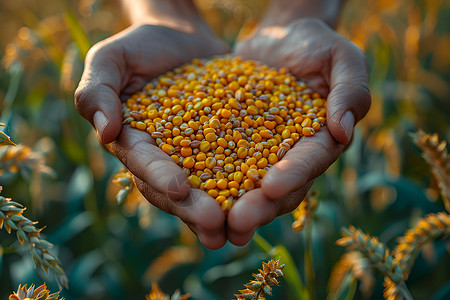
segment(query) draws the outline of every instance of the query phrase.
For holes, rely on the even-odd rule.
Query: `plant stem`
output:
[[[399,286],[399,290],[400,290],[402,294],[405,299],[406,300],[413,300],[413,298],[409,291],[409,290],[404,282],[402,282],[402,283],[397,286]]]
[[[316,299],[315,288],[315,276],[313,258],[312,248],[311,229],[311,224],[309,224],[305,226],[305,257],[304,255],[305,267],[306,287],[310,296],[310,299],[312,300]]]

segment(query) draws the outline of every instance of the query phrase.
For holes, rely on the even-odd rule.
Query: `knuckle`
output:
[[[105,41],[100,41],[92,46],[88,51],[86,55],[86,61],[89,61],[97,55],[101,55],[104,51],[107,51],[108,47],[108,43]]]
[[[82,116],[85,111],[86,105],[90,96],[92,92],[91,92],[89,87],[80,83],[80,85],[76,90],[74,96],[75,107]]]

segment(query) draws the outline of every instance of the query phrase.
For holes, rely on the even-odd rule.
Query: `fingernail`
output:
[[[346,111],[342,117],[340,121],[340,123],[346,134],[347,138],[347,142],[350,142],[353,132],[353,130],[355,123],[355,118],[352,112],[350,111]]]
[[[106,127],[109,123],[109,121],[108,119],[102,111],[96,111],[93,117],[94,126],[101,140],[102,140],[103,132]]]

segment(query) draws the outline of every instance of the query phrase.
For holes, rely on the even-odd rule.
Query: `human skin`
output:
[[[315,178],[323,174],[347,147],[351,140],[355,124],[366,114],[370,106],[371,98],[367,80],[367,62],[364,54],[355,44],[336,33],[330,26],[335,26],[340,5],[338,1],[300,1],[274,0],[266,17],[252,37],[237,44],[235,53],[245,59],[254,59],[275,67],[285,67],[298,78],[306,82],[308,86],[327,98],[327,125],[323,127],[312,137],[302,137],[299,141],[284,157],[281,161],[271,167],[263,179],[261,188],[251,191],[240,198],[232,208],[228,216],[227,229],[227,237],[233,244],[242,245],[248,243],[257,228],[272,221],[275,217],[293,211],[305,197]],[[316,18],[310,18],[316,12],[324,12]],[[290,2],[291,10],[285,8]]]
[[[255,37],[237,44],[236,54],[249,59],[259,60],[272,66],[284,66],[323,95],[328,95],[328,124],[311,138],[304,138],[278,163],[266,174],[261,188],[248,192],[237,201],[226,218],[214,199],[201,190],[190,188],[185,175],[171,159],[157,147],[155,141],[147,133],[122,126],[121,100],[139,90],[151,79],[195,57],[206,57],[227,52],[228,48],[214,36],[199,15],[192,1],[159,0],[122,0],[125,9],[133,25],[124,31],[95,45],[87,54],[84,72],[75,96],[76,106],[81,115],[91,122],[105,146],[133,173],[138,189],[150,203],[163,210],[178,217],[190,227],[205,247],[212,249],[221,248],[228,240],[235,245],[245,245],[252,237],[256,229],[273,220],[276,216],[292,211],[304,197],[317,176],[321,174],[334,162],[350,141],[354,125],[367,111],[370,101],[367,85],[365,58],[361,51],[348,41],[336,34],[325,22],[335,26],[340,4],[333,0],[302,1],[274,0]],[[318,16],[313,20],[305,17]]]
[[[223,54],[229,51],[228,46],[214,36],[199,15],[192,1],[167,0],[163,1],[131,0],[123,1],[124,9],[128,14],[132,25],[123,31],[93,46],[86,56],[84,72],[75,94],[75,102],[78,112],[93,125],[106,148],[122,162],[133,173],[138,189],[150,203],[166,212],[177,216],[190,227],[205,247],[215,249],[222,247],[227,241],[224,214],[215,201],[206,193],[197,189],[191,189],[184,173],[157,145],[148,133],[133,129],[128,125],[122,126],[122,108],[121,101],[142,88],[151,79],[195,58]]]

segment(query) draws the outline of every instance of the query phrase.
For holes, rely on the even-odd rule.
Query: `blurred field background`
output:
[[[305,232],[296,233],[292,229],[293,215],[284,215],[258,231],[258,239],[244,247],[227,246],[217,251],[210,251],[200,246],[193,234],[175,218],[152,207],[135,194],[119,207],[114,200],[118,188],[111,183],[111,178],[120,168],[120,163],[102,149],[88,123],[77,114],[73,104],[73,93],[82,72],[84,55],[91,45],[127,27],[115,2],[98,0],[58,1],[15,0],[1,2],[0,7],[0,87],[1,121],[6,124],[4,130],[20,148],[0,147],[0,184],[3,188],[2,195],[27,206],[24,216],[39,222],[38,227],[45,227],[41,234],[55,246],[51,251],[60,259],[69,279],[69,289],[60,293],[67,299],[144,299],[153,282],[158,282],[162,290],[171,295],[177,288],[197,299],[230,299],[269,257],[265,242],[277,247],[277,253],[289,253],[293,260],[284,270],[297,270],[301,279],[311,278],[308,268],[313,261],[314,285],[305,287],[319,299],[325,299],[331,271],[345,250],[334,243],[340,236],[339,228],[352,224],[375,236],[392,248],[397,238],[426,214],[444,210],[437,184],[409,135],[420,128],[430,133],[438,132],[440,139],[450,140],[450,1],[388,0],[348,1],[343,12],[338,31],[359,45],[367,54],[370,66],[370,80],[373,102],[369,115],[358,125],[352,146],[314,185],[319,203],[316,214]],[[415,299],[450,299],[450,246],[448,237],[427,245],[419,256],[406,283]],[[26,247],[21,245],[3,229],[0,233],[0,298],[4,299],[21,284],[47,284],[51,291],[59,290],[52,274],[35,267]],[[202,11],[216,33],[232,45],[242,26],[247,30],[262,16],[268,1],[230,0],[214,1],[198,0]],[[368,289],[361,283],[355,291],[355,299],[381,299],[383,291],[383,276],[374,271]],[[274,291],[273,299],[297,299],[298,289],[288,275]]]

